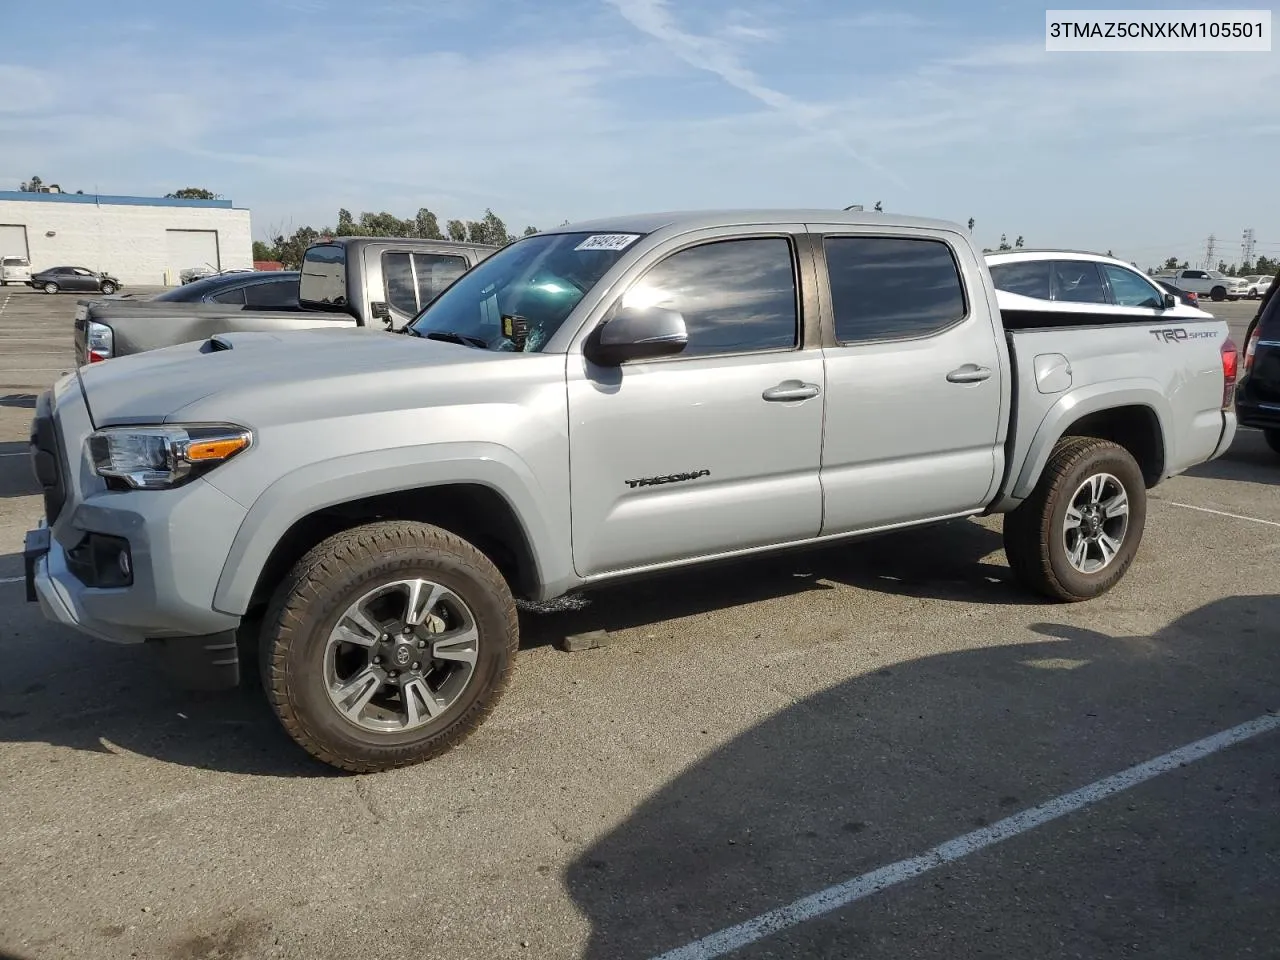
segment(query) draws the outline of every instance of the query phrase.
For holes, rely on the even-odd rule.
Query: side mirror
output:
[[[630,360],[649,359],[677,354],[684,350],[688,343],[688,334],[683,316],[677,311],[656,307],[636,308],[621,308],[613,318],[596,328],[584,344],[584,354],[589,361],[600,366],[613,367]]]
[[[393,324],[391,316],[389,304],[385,302],[373,301],[370,304],[371,319],[376,320],[382,320],[389,330]]]
[[[1165,309],[1176,308],[1178,305],[1178,299],[1174,294],[1166,292],[1163,296],[1163,306]]]

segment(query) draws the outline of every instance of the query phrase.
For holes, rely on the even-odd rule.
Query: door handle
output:
[[[762,394],[763,400],[773,402],[792,401],[808,399],[819,395],[820,389],[817,385],[797,380],[787,380],[765,390]]]
[[[987,380],[992,375],[992,369],[974,364],[966,364],[948,373],[946,379],[953,383],[974,383]]]

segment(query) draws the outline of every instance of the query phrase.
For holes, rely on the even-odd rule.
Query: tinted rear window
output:
[[[836,338],[842,343],[931,336],[966,316],[966,299],[958,268],[949,247],[939,240],[832,236],[824,240],[834,310]]]
[[[311,306],[345,307],[347,303],[347,286],[345,248],[335,244],[319,244],[308,249],[302,262],[299,290],[299,300]]]

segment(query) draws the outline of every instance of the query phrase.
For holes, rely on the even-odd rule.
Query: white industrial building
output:
[[[111,274],[127,285],[178,284],[180,270],[209,264],[218,269],[253,268],[250,210],[233,207],[229,200],[196,200],[56,193],[0,192],[0,256],[15,255],[28,257],[33,272],[57,266],[77,266]]]

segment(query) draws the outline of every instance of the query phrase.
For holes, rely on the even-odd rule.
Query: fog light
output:
[[[126,539],[103,534],[89,533],[75,547],[68,550],[66,555],[67,569],[86,586],[93,588],[121,588],[131,586],[133,581],[130,546]]]

